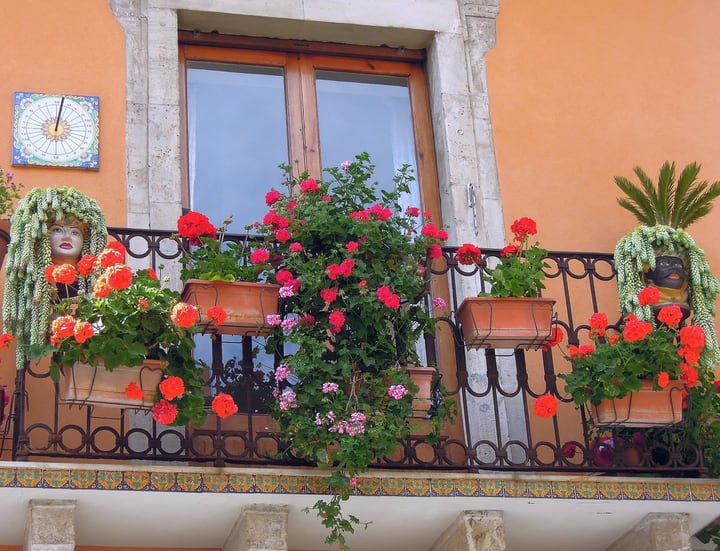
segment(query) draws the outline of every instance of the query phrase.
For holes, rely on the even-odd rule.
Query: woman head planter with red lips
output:
[[[53,299],[55,295],[45,277],[45,270],[52,264],[74,264],[85,254],[98,255],[107,244],[107,229],[104,214],[95,200],[71,187],[54,188],[34,188],[20,201],[11,219],[11,236],[6,267],[6,278],[3,306],[4,331],[15,336],[17,344],[16,362],[18,369],[22,369],[32,345],[46,343]],[[78,282],[78,292],[83,292],[87,283],[81,278]]]

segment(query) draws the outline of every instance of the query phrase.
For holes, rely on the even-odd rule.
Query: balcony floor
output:
[[[602,477],[594,475],[543,475],[484,472],[479,474],[423,472],[373,471],[360,478],[357,497],[352,497],[343,510],[373,524],[348,539],[352,551],[375,551],[404,549],[427,550],[463,510],[503,510],[507,551],[548,548],[557,551],[601,551],[636,525],[647,513],[680,512],[689,513],[692,534],[720,515],[720,479],[679,479]],[[318,470],[226,468],[171,466],[0,462],[0,545],[22,545],[29,499],[76,499],[76,544],[86,546],[221,548],[243,506],[253,504],[289,504],[289,549],[324,549],[324,530],[314,516],[305,514],[302,509],[313,504],[322,493],[323,473]]]

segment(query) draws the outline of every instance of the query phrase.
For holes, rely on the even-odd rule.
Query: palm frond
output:
[[[619,204],[634,215],[641,224],[649,226],[658,225],[666,225],[676,228],[685,228],[710,212],[714,200],[720,196],[720,180],[710,184],[706,181],[698,182],[697,177],[702,166],[697,163],[690,163],[682,171],[676,183],[675,174],[675,163],[665,162],[660,169],[657,187],[640,167],[635,167],[634,171],[640,183],[636,184],[623,177],[615,177],[614,182],[627,197],[618,199]]]

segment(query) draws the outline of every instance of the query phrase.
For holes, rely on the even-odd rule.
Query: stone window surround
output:
[[[328,0],[274,0],[270,2],[242,0],[109,0],[110,6],[125,33],[127,85],[126,107],[128,223],[129,227],[172,229],[182,207],[180,126],[181,122],[178,53],[178,30],[218,31],[222,33],[322,41],[427,49],[430,97],[443,219],[448,228],[450,245],[471,242],[488,247],[504,246],[504,225],[487,96],[485,55],[495,44],[495,24],[500,0],[408,0],[406,8],[396,3],[390,7],[382,0],[363,0],[363,8],[353,13],[351,3]],[[367,4],[377,3],[377,10]]]

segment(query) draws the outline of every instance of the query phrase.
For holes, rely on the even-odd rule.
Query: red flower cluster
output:
[[[338,276],[350,277],[355,264],[354,260],[350,259],[345,259],[339,264],[334,263],[328,266],[327,271],[328,276],[332,281],[337,280]]]
[[[191,327],[196,323],[199,316],[199,313],[196,307],[190,304],[182,302],[178,302],[173,308],[171,314],[171,320],[180,327],[185,328]]]
[[[197,246],[201,245],[200,237],[208,237],[216,240],[217,230],[205,215],[194,211],[190,211],[178,219],[178,232],[180,236],[189,240],[190,245]]]
[[[160,383],[158,387],[162,395],[166,400],[171,401],[183,395],[185,391],[185,385],[183,379],[177,376],[169,376]]]
[[[238,408],[231,396],[225,393],[218,393],[212,401],[211,409],[215,413],[222,419],[224,419],[237,412]]]
[[[0,334],[0,349],[8,349],[10,343],[14,340],[14,336],[12,334],[6,333],[4,334]]]
[[[650,305],[656,304],[660,299],[660,293],[658,289],[652,286],[648,286],[641,290],[638,295],[638,303],[644,307]]]
[[[476,246],[471,244],[465,243],[456,251],[455,257],[457,261],[461,264],[466,265],[478,264],[481,259],[481,250]]]
[[[227,313],[223,307],[218,305],[212,307],[207,310],[207,316],[212,322],[216,326],[220,326],[226,321],[227,317]]]
[[[654,330],[653,326],[651,323],[639,320],[634,315],[630,315],[625,318],[626,322],[623,331],[623,338],[628,342],[634,342],[642,340]]]
[[[548,418],[553,416],[557,413],[558,405],[558,400],[550,394],[545,394],[538,397],[534,405],[534,411],[537,416],[543,418]]]
[[[592,331],[591,335],[593,336],[604,337],[605,335],[608,324],[608,319],[607,315],[603,312],[597,312],[590,317],[589,324]]]
[[[162,398],[160,401],[156,403],[152,409],[152,417],[157,422],[164,425],[168,425],[174,422],[177,417],[178,411],[177,406]]]
[[[132,400],[144,400],[144,392],[133,380],[126,386],[125,393],[128,398]]]
[[[392,292],[390,288],[386,285],[379,287],[376,293],[378,298],[386,307],[394,309],[399,309],[400,305],[400,297]]]
[[[530,235],[535,235],[537,232],[536,222],[532,219],[527,217],[523,217],[514,221],[510,228],[514,235],[516,240],[521,241]]]

